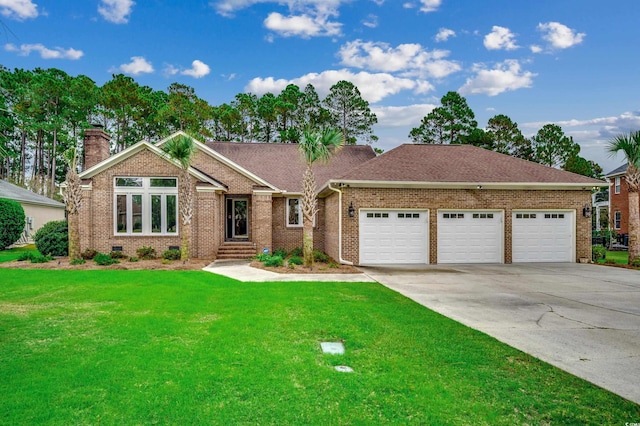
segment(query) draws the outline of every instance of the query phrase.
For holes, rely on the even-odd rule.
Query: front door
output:
[[[244,198],[228,198],[226,204],[226,239],[248,239],[248,199]]]

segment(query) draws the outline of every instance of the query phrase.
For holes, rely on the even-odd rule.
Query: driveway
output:
[[[468,326],[486,333],[507,344],[635,402],[640,404],[640,271],[585,264],[515,264],[511,265],[432,265],[420,267],[372,267],[360,268],[373,279],[431,309]]]

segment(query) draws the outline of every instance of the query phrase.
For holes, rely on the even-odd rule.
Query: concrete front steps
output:
[[[252,257],[256,256],[256,249],[252,242],[224,242],[219,248],[216,256],[216,260],[245,260]]]

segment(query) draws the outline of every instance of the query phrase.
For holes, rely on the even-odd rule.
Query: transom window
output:
[[[537,215],[534,213],[517,213],[516,215],[516,219],[536,219]]]
[[[416,218],[420,218],[420,214],[418,213],[398,213],[398,218],[404,218],[409,219]]]
[[[389,214],[387,213],[367,213],[367,218],[389,218]]]
[[[492,213],[474,213],[473,216],[474,219],[492,219],[494,218],[494,214]]]
[[[463,219],[465,215],[463,214],[465,213],[443,213],[443,218],[446,219]]]
[[[562,219],[566,216],[562,213],[551,213],[553,214],[546,213],[545,215],[545,219]]]
[[[114,181],[114,233],[118,235],[172,235],[177,234],[178,213],[177,194],[177,178],[157,177],[116,177]]]

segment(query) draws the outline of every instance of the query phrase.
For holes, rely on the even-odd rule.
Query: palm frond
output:
[[[614,156],[621,151],[624,154],[625,158],[629,164],[635,166],[636,168],[640,168],[640,131],[633,131],[628,134],[620,134],[611,139],[608,143],[607,150],[610,156]]]
[[[187,169],[191,163],[191,159],[196,148],[191,138],[184,136],[178,136],[167,141],[162,147],[163,151],[167,154],[168,157],[178,162],[183,169]]]

